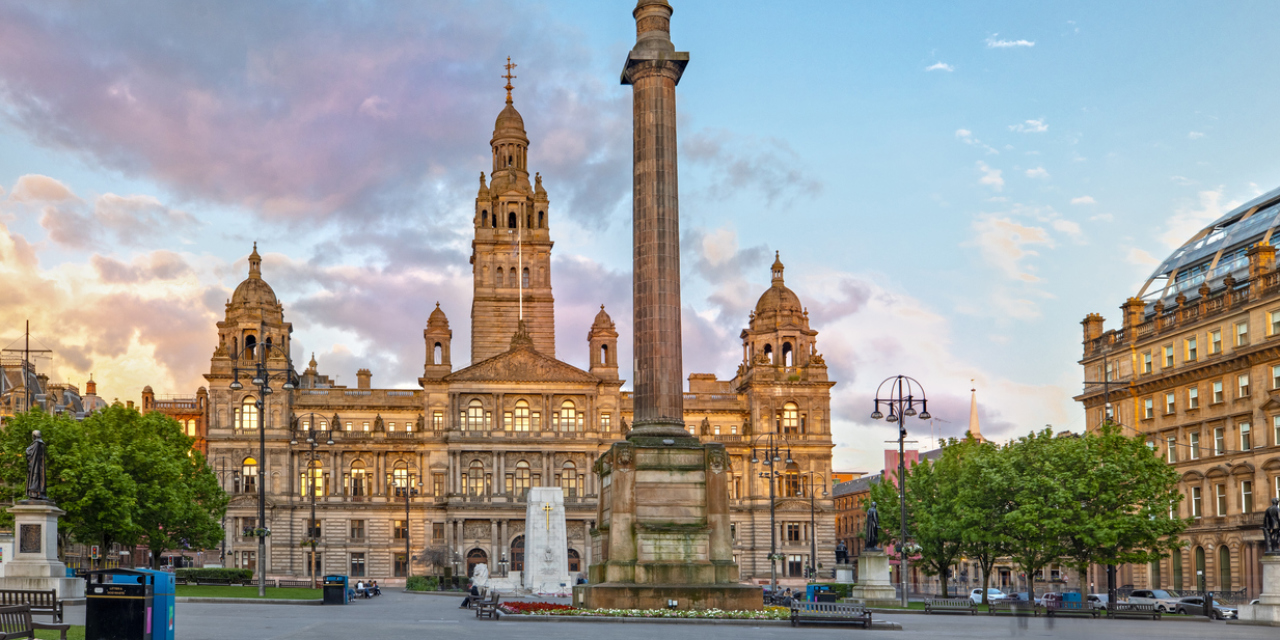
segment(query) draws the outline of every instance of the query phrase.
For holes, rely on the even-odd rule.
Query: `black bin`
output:
[[[814,598],[814,602],[819,602],[834,603],[838,602],[839,594],[832,591],[824,591],[822,592],[815,593]]]
[[[348,577],[344,575],[327,575],[324,577],[323,594],[323,604],[327,605],[332,604],[344,605],[348,603]]]
[[[152,616],[154,585],[154,575],[123,569],[108,569],[86,573],[86,640],[152,640]],[[112,578],[117,575],[134,577],[131,583],[115,583]]]

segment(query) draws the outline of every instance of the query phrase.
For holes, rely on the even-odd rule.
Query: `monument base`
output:
[[[838,564],[835,568],[835,575],[834,580],[838,583],[850,583],[854,582],[854,569],[852,565],[846,564]]]
[[[1241,624],[1280,626],[1280,555],[1267,554],[1261,557],[1263,585],[1258,605],[1242,605],[1238,607],[1238,619]]]
[[[858,566],[858,583],[851,588],[851,599],[858,600],[869,606],[894,606],[899,604],[898,594],[890,580],[890,572],[889,557],[884,551],[879,550],[863,551],[857,560]]]
[[[60,599],[75,600],[84,598],[84,580],[66,577],[66,566],[57,558],[57,542],[58,518],[65,513],[49,501],[24,500],[8,508],[14,518],[14,559],[5,565],[5,577],[0,578],[0,588],[11,589],[43,590],[56,589]]]
[[[573,599],[576,606],[587,608],[628,609],[668,609],[673,600],[675,609],[719,609],[729,611],[758,610],[763,607],[762,590],[759,586],[736,584],[671,585],[622,583],[605,583],[594,585],[579,585],[574,587]]]

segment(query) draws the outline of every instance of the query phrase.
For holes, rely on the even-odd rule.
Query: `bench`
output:
[[[35,614],[47,614],[53,616],[53,622],[63,622],[63,603],[58,599],[56,590],[27,590],[5,589],[0,591],[0,606],[29,605],[31,612]]]
[[[1041,607],[1028,602],[1009,600],[991,602],[988,606],[988,611],[989,615],[995,615],[998,613],[1007,613],[1013,615],[1029,615],[1038,616],[1040,612]]]
[[[35,630],[52,630],[59,631],[61,640],[67,640],[67,633],[70,628],[70,624],[55,624],[35,622],[32,619],[32,608],[28,605],[21,605],[0,607],[0,640],[6,640],[20,638],[26,638],[35,639]]]
[[[314,584],[311,580],[298,580],[280,579],[275,581],[278,588],[313,588]]]
[[[1061,602],[1045,608],[1048,616],[1067,615],[1087,615],[1093,618],[1097,618],[1100,613],[1099,609],[1092,606],[1087,602]]]
[[[925,601],[925,609],[926,613],[967,613],[974,616],[977,612],[977,606],[967,597],[965,598],[941,598],[929,599]]]
[[[489,591],[488,595],[483,599],[477,602],[476,611],[476,618],[488,618],[496,620],[500,619],[501,613],[499,609],[499,595],[496,589]]]
[[[1153,604],[1141,604],[1116,602],[1109,605],[1107,609],[1107,618],[1128,617],[1150,617],[1155,620],[1161,619],[1161,611]]]
[[[869,629],[873,621],[871,611],[862,605],[842,603],[806,602],[792,602],[791,607],[790,625],[795,627],[804,622],[815,622],[857,624]]]
[[[228,578],[195,578],[195,584],[202,586],[228,586],[232,585],[232,579]]]

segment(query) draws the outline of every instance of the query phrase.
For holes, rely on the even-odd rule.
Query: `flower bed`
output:
[[[579,609],[567,605],[548,603],[503,602],[500,606],[507,614],[528,614],[562,616],[603,617],[670,618],[709,619],[787,620],[790,616],[789,609],[784,607],[768,607],[759,611],[728,611],[716,609],[688,610],[651,609],[647,610],[633,609]]]

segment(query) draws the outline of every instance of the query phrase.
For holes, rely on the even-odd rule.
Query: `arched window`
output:
[[[513,491],[517,499],[524,500],[527,492],[531,485],[530,464],[526,461],[522,460],[517,462],[513,480]]]
[[[599,363],[603,365],[609,364],[609,359],[608,352],[609,348],[607,344],[605,345],[601,345],[599,356]]]
[[[562,404],[558,417],[560,427],[559,431],[575,431],[579,430],[579,417],[574,404],[571,400],[565,400]]]
[[[487,554],[483,549],[475,548],[468,553],[467,558],[467,576],[469,577],[473,575],[475,566],[479,564],[487,564]]]
[[[1163,586],[1161,566],[1161,560],[1157,559],[1151,563],[1150,567],[1151,577],[1149,584],[1154,588],[1159,588]]]
[[[513,157],[512,155],[508,155],[507,160],[507,166],[510,167],[513,163]]]
[[[767,360],[768,364],[774,364],[772,345],[766,344],[764,348],[764,355]]]
[[[1179,591],[1183,589],[1183,577],[1182,554],[1180,549],[1175,549],[1171,556],[1171,561],[1173,577],[1173,588]]]
[[[469,486],[469,495],[476,496],[484,496],[484,464],[479,460],[473,460],[469,466],[467,477]]]
[[[484,228],[490,226],[489,216],[487,210],[483,210],[481,220],[481,227]]]
[[[267,358],[271,356],[271,350],[273,346],[273,339],[269,335],[266,339],[264,346],[263,357]]]
[[[566,498],[575,498],[582,495],[582,484],[581,477],[577,472],[576,467],[572,461],[566,461],[562,469],[560,483],[563,493]]]
[[[193,419],[186,420],[185,428],[186,426],[186,435],[193,438],[197,436],[197,422]]]
[[[251,335],[245,336],[245,355],[250,359],[256,358],[255,350],[257,342],[255,336]]]
[[[538,228],[544,228],[544,212],[539,210],[538,215]]]
[[[350,474],[350,492],[352,497],[362,497],[368,495],[367,475],[366,464],[358,460],[352,463]]]
[[[313,460],[308,463],[307,469],[302,473],[302,480],[300,484],[300,497],[310,499],[313,495],[318,498],[327,494],[326,487],[324,487],[324,474],[321,462],[317,460]]]
[[[574,549],[571,548],[567,550],[567,556],[568,570],[570,574],[578,574],[581,570],[581,562],[579,553]]]
[[[526,432],[530,430],[530,411],[528,402],[524,400],[517,400],[513,413],[514,417],[514,422],[513,427],[514,431],[522,432]]]
[[[508,215],[508,228],[514,229],[517,228],[517,219],[516,214],[513,210]]]
[[[242,493],[257,493],[257,486],[258,464],[255,458],[249,457],[244,459],[242,466],[240,487]]]
[[[472,430],[476,431],[483,430],[484,422],[484,411],[482,403],[478,399],[474,399],[469,402],[467,413],[467,430]]]
[[[527,267],[522,270],[522,286],[526,289],[530,287],[530,272]]]
[[[789,342],[784,342],[782,349],[782,365],[789,367],[795,366],[794,359],[794,355],[791,343]]]
[[[510,555],[511,561],[510,571],[522,571],[524,560],[524,535],[516,537],[511,543]]]
[[[496,271],[496,286],[501,287],[505,286],[505,273],[503,267],[498,267]]]
[[[800,421],[798,407],[795,403],[788,402],[784,405],[782,413],[782,425],[784,434],[799,434]]]
[[[1199,584],[1195,585],[1197,590],[1204,591],[1206,586],[1205,563],[1205,553],[1203,547],[1197,546],[1194,553],[1195,569]]]
[[[433,364],[439,365],[443,363],[443,348],[441,342],[435,342],[433,349]]]
[[[526,224],[525,228],[533,228],[533,214],[529,212],[526,216]]]
[[[248,396],[242,400],[240,409],[238,413],[238,422],[236,427],[242,429],[255,429],[259,427],[258,410],[255,398]]]
[[[1232,576],[1230,550],[1228,546],[1224,544],[1219,546],[1218,554],[1219,574],[1219,589],[1223,591],[1228,591],[1232,589]]]
[[[400,462],[395,463],[391,476],[391,488],[395,490],[391,492],[395,497],[404,497],[404,490],[412,486],[412,481],[407,464],[401,460]]]
[[[517,274],[515,268],[511,268],[508,273],[508,286],[511,288],[517,288]]]

